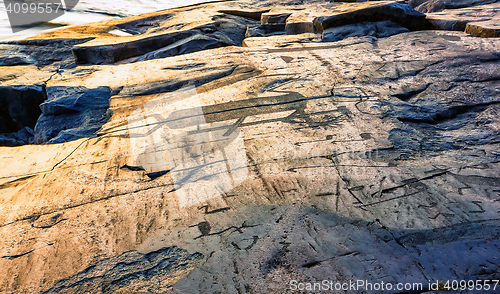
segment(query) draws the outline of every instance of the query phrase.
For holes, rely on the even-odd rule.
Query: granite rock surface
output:
[[[436,1],[342,3],[319,1],[268,0],[209,3],[56,30],[21,41],[0,43],[0,159],[0,293],[290,293],[294,280],[303,283],[327,280],[343,283],[360,280],[376,283],[423,283],[417,293],[440,293],[430,287],[429,280],[500,280],[500,153],[498,147],[500,140],[500,39],[494,36],[429,25],[432,13],[440,6],[445,17],[457,17],[459,9],[482,9],[478,17],[493,14],[491,1],[464,1],[460,7]],[[388,293],[361,289],[345,293]],[[111,33],[113,29],[125,32],[124,37]],[[368,8],[377,15],[365,19]],[[467,23],[477,23],[467,15]],[[492,288],[484,293],[498,293]]]

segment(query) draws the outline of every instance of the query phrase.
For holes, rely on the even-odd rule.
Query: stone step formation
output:
[[[22,40],[0,43],[0,182],[0,293],[286,293],[327,280],[329,287],[364,281],[364,288],[347,289],[345,293],[437,293],[454,280],[490,286],[480,293],[497,293],[500,268],[500,151],[500,51],[498,1],[481,0],[447,1],[440,0],[344,2],[275,0],[257,1],[248,0],[207,3],[61,29]],[[392,290],[366,289],[366,283],[395,285]],[[421,284],[421,289],[395,289],[398,285]],[[474,293],[478,288],[466,287],[462,293]]]

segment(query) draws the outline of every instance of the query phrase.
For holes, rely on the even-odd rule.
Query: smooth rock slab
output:
[[[500,177],[498,144],[499,140],[498,38],[480,39],[461,32],[423,31],[395,35],[387,38],[357,37],[323,44],[318,34],[248,38],[246,49],[232,46],[131,64],[76,67],[71,70],[52,69],[54,76],[44,74],[49,87],[123,88],[109,103],[113,114],[97,136],[63,144],[1,148],[0,173],[0,288],[5,293],[75,292],[79,290],[138,293],[142,291],[185,293],[288,293],[290,281],[359,280],[409,283],[432,280],[498,279],[498,222]],[[221,131],[220,122],[233,122],[229,130],[241,129],[249,177],[234,189],[199,205],[186,208],[179,207],[178,186],[167,168],[148,174],[131,147],[129,120],[131,113],[164,94],[176,114],[192,113],[194,103],[170,94],[186,85],[194,86],[207,124]],[[144,255],[174,246],[203,254],[203,260],[191,268],[179,266],[169,254],[160,253],[161,263]],[[77,125],[56,134],[63,140],[84,126],[83,111],[46,117],[50,127],[79,113]],[[251,6],[246,2],[207,4],[214,15],[220,9],[249,10]],[[252,1],[253,9],[280,8],[276,1]],[[191,26],[197,9],[192,7],[177,23]],[[195,154],[199,146],[188,135],[182,148]],[[214,177],[199,177],[198,168],[186,177],[215,182]],[[168,265],[177,268],[180,279],[170,277]],[[178,123],[165,123],[159,137]],[[191,124],[190,136],[203,130]],[[27,77],[13,78],[8,83],[27,81]],[[214,33],[214,27],[206,25],[204,34]],[[245,20],[226,14],[226,19]],[[167,271],[149,271],[149,266]],[[87,119],[100,117],[89,112]],[[161,30],[186,28],[156,27]],[[227,158],[234,158],[234,152],[227,152]]]
[[[465,31],[467,23],[476,22],[494,21],[496,19],[500,19],[500,3],[493,3],[495,4],[482,5],[458,9],[447,9],[440,12],[430,13],[427,14],[427,20],[430,25],[430,29],[446,30],[451,31]]]

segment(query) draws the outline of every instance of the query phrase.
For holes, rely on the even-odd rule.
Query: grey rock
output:
[[[324,16],[315,18],[313,22],[314,24],[314,29],[318,32],[322,32],[328,28],[335,27],[363,22],[376,22],[389,20],[398,24],[411,30],[421,30],[426,27],[425,14],[422,13],[415,10],[408,5],[399,3],[391,3],[387,4],[376,5],[362,9],[337,14],[330,16]]]
[[[19,146],[23,145],[23,142],[20,141],[15,139],[16,138],[12,138],[5,134],[1,134],[0,137],[0,146],[6,146],[10,147]]]
[[[261,19],[261,23],[262,25],[267,24],[286,24],[286,20],[291,16],[291,13],[263,13]]]
[[[74,39],[54,39],[50,41],[46,40],[30,40],[10,41],[0,45],[0,65],[8,66],[33,64],[42,67],[57,63],[63,68],[68,68],[74,66],[75,61],[71,52],[71,47],[77,44],[84,43],[94,38],[76,38]]]
[[[203,260],[203,255],[199,253],[190,254],[185,250],[173,246],[145,254],[142,254],[136,251],[129,251],[115,257],[102,260],[70,278],[61,281],[56,284],[50,289],[44,292],[45,294],[56,293],[135,293],[147,291],[154,293],[160,293],[173,286],[169,282],[170,279],[174,278],[185,270],[189,269],[199,264]]]
[[[15,45],[2,44],[0,47],[0,66],[8,66],[25,65],[34,64],[36,61],[23,51],[24,47],[23,46]]]
[[[275,35],[281,35],[285,34],[285,24],[265,24],[261,25],[248,25],[245,37],[249,38],[250,37],[265,37]]]
[[[49,144],[66,142],[86,137],[89,137],[99,130],[103,124],[107,121],[106,114],[106,109],[94,109],[72,114],[50,115],[41,115],[35,127],[35,144]]]
[[[174,43],[168,46],[146,54],[137,59],[138,61],[154,59],[163,58],[179,55],[197,52],[198,51],[222,47],[230,45],[213,37],[198,34],[193,36],[192,36]]]
[[[322,42],[333,42],[341,40],[350,37],[374,36],[378,38],[387,37],[397,34],[401,33],[410,32],[407,28],[402,27],[390,21],[380,22],[372,23],[368,22],[355,24],[336,27],[330,28],[326,30],[322,33]]]
[[[33,144],[34,140],[34,132],[31,128],[27,127],[22,128],[22,129],[15,133],[8,133],[0,134],[0,146],[20,146],[28,144]]]
[[[38,120],[35,127],[35,141],[37,144],[48,143],[60,143],[91,136],[106,122],[107,118],[106,114],[109,106],[109,100],[111,96],[111,89],[107,87],[101,87],[94,89],[88,89],[84,87],[49,87],[47,90],[49,100],[40,106],[44,114]]]
[[[48,99],[40,105],[43,115],[57,115],[77,112],[81,112],[85,110],[92,109],[108,108],[110,95],[111,93],[110,88],[106,87],[101,87],[94,89],[88,89],[84,87],[75,87],[71,88],[65,87],[49,87],[47,90]]]

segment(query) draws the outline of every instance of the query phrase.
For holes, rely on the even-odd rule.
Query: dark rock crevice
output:
[[[429,87],[429,84],[426,84],[426,85],[412,89],[409,90],[405,92],[399,93],[392,95],[399,99],[403,101],[406,101],[423,92]]]
[[[111,90],[107,86],[94,89],[88,89],[84,87],[47,87],[43,85],[32,86],[12,86],[0,87],[0,146],[18,146],[30,144],[61,143],[90,136],[100,129],[107,120],[106,114],[109,107],[109,100],[111,96]]]
[[[44,85],[39,85],[35,86],[8,86],[0,87],[0,146],[16,146],[34,143],[34,129],[37,121],[42,112],[39,107],[47,98],[46,90]]]

